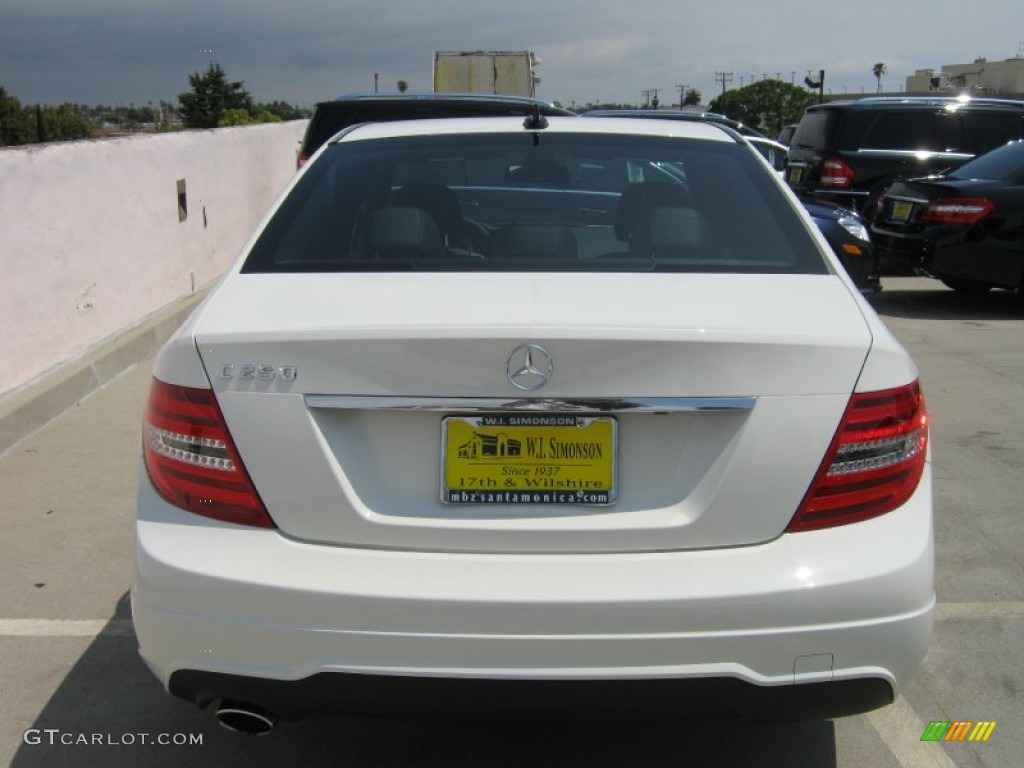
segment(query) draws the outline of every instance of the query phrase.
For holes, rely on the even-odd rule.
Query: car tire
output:
[[[941,281],[948,287],[960,293],[980,295],[986,293],[991,290],[992,286],[987,284],[964,280],[942,278]]]

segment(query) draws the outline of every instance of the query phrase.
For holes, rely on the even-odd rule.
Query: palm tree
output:
[[[875,76],[878,84],[876,93],[881,93],[881,76],[887,73],[887,66],[882,62],[876,62],[872,68],[873,75]]]

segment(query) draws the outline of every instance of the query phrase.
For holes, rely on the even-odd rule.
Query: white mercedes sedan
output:
[[[171,694],[212,709],[228,728],[264,734],[279,721],[330,711],[426,716],[479,713],[670,716],[731,713],[756,720],[837,717],[890,704],[926,655],[934,608],[932,502],[926,412],[914,363],[860,295],[801,206],[754,149],[712,124],[540,117],[385,122],[346,130],[323,147],[285,190],[228,273],[159,355],[144,421],[133,612],[141,654]]]

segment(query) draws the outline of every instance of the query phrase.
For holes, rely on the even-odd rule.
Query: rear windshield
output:
[[[243,267],[243,272],[432,271],[674,271],[825,274],[829,269],[800,218],[770,173],[745,144],[674,138],[588,134],[539,134],[520,132],[509,134],[431,136],[343,142],[330,146],[305,173],[259,237]]]
[[[979,155],[1014,140],[1024,138],[1024,118],[1021,114],[979,113],[967,114],[967,126],[970,137],[972,151]]]
[[[811,149],[825,152],[829,144],[829,138],[838,117],[834,111],[826,110],[805,113],[793,133],[790,144],[792,149]]]
[[[992,151],[965,164],[949,174],[951,178],[1012,181],[1024,180],[1024,141],[1016,141]]]
[[[878,112],[875,120],[861,138],[860,149],[880,149],[894,151],[966,152],[966,136],[961,115],[957,113],[921,112],[894,110]]]

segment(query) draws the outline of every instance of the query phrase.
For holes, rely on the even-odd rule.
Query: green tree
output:
[[[34,135],[28,114],[17,98],[8,94],[4,88],[0,85],[0,145],[18,145],[32,142]]]
[[[228,109],[224,110],[218,123],[218,127],[226,127],[253,124],[251,123],[255,122],[250,114],[246,109],[237,108],[235,109]]]
[[[766,79],[738,89],[728,90],[709,104],[709,111],[722,113],[770,136],[774,136],[787,124],[798,122],[806,108],[817,101],[816,96],[806,90],[780,80]]]
[[[64,141],[91,138],[93,134],[93,126],[89,119],[82,115],[70,104],[64,104],[57,107],[36,105],[29,117],[31,130],[37,141]]]
[[[682,102],[682,106],[698,106],[701,102],[702,96],[699,90],[691,88],[686,90]]]
[[[211,63],[205,74],[195,73],[188,76],[192,90],[178,95],[181,117],[187,128],[216,128],[226,110],[241,109],[249,112],[252,107],[251,97],[243,87],[243,82],[228,82],[224,71],[217,63]]]
[[[255,103],[250,111],[254,115],[260,115],[263,113],[270,113],[277,116],[281,121],[286,121],[306,118],[310,115],[304,110],[283,101],[275,101],[267,103]],[[262,118],[258,118],[260,122],[269,122],[261,117]]]
[[[876,77],[877,83],[877,88],[876,93],[881,93],[881,77],[887,73],[887,67],[885,63],[881,62],[878,62],[873,65],[872,70],[873,75]]]

